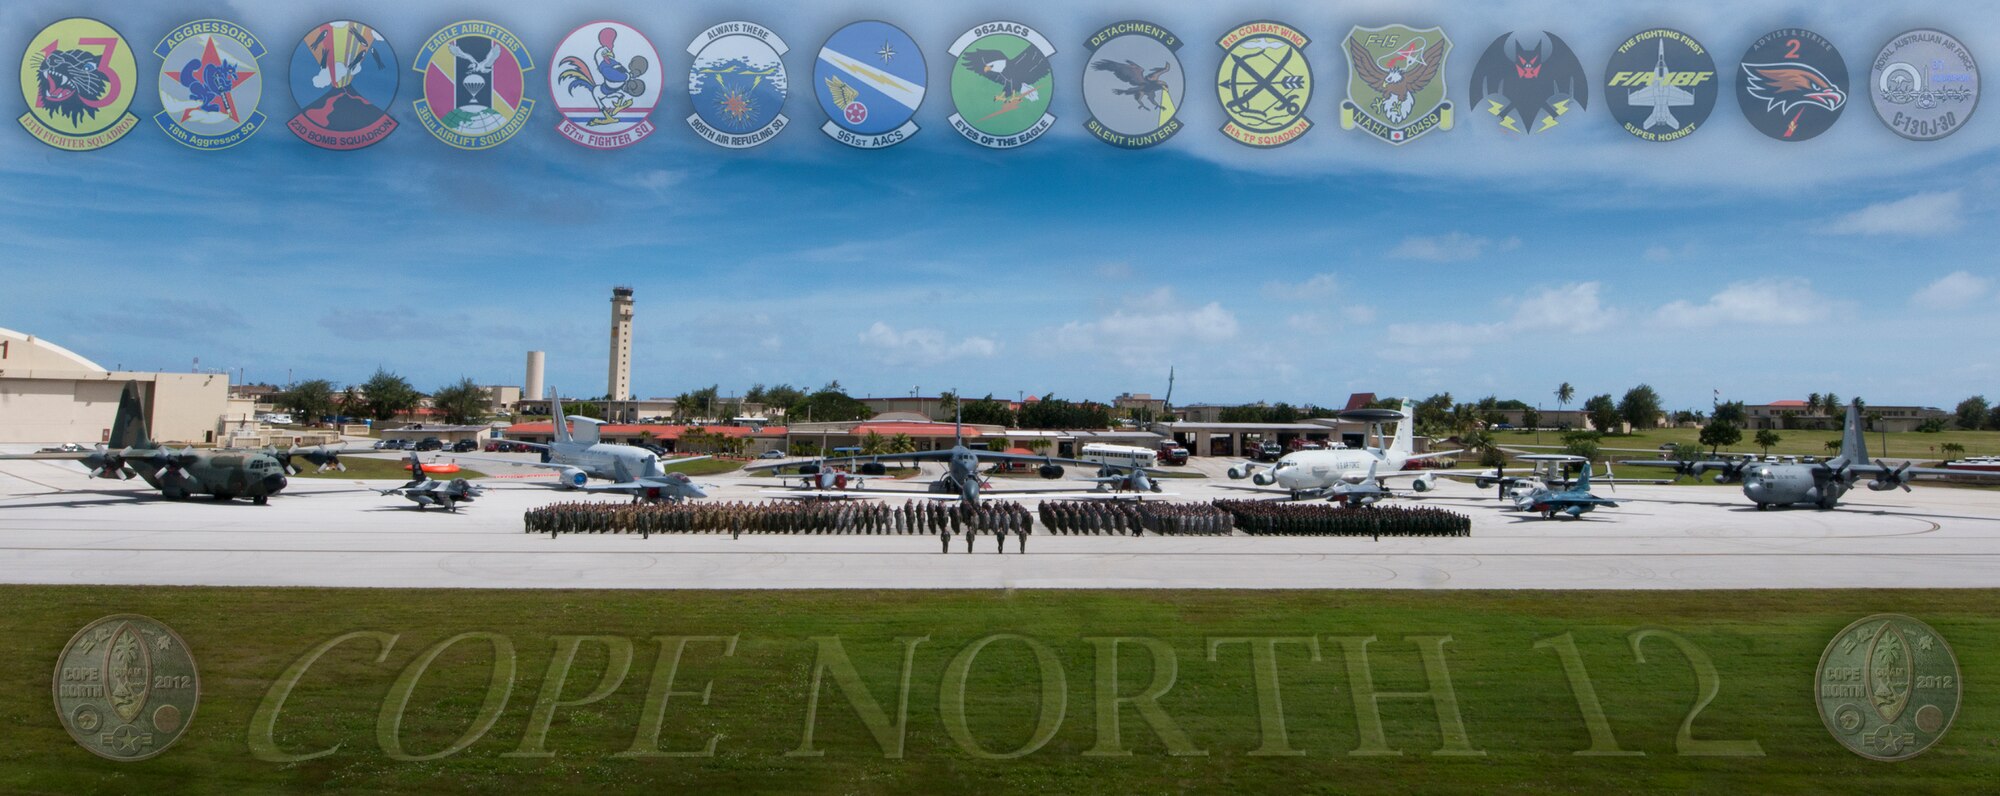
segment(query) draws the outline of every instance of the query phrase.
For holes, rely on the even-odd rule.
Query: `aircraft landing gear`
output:
[[[268,495],[260,495],[253,498],[253,505],[263,506],[268,505],[269,501]]]
[[[1755,503],[1756,510],[1760,511],[1764,511],[1768,508],[1768,504],[1761,502]]]

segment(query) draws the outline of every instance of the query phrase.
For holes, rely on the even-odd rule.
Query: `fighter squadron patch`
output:
[[[1341,106],[1342,129],[1359,128],[1390,144],[1403,145],[1435,130],[1452,129],[1454,105],[1447,99],[1446,85],[1440,78],[1452,45],[1441,28],[1415,29],[1400,24],[1375,28],[1354,27],[1343,44],[1350,66],[1347,100]]]
[[[1587,108],[1589,101],[1588,77],[1580,60],[1569,46],[1552,32],[1503,34],[1490,45],[1475,66],[1468,96],[1494,118],[1502,129],[1525,135],[1539,134],[1558,126],[1570,113]]]

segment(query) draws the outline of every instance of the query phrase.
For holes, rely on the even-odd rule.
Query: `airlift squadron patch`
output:
[[[1446,84],[1441,78],[1452,44],[1441,28],[1415,29],[1400,24],[1373,28],[1353,27],[1343,44],[1350,67],[1346,101],[1341,104],[1342,129],[1360,128],[1379,139],[1399,146],[1435,130],[1450,130],[1453,125],[1454,105],[1447,98]]]
[[[1010,149],[1032,142],[1053,127],[1056,118],[1048,112],[1055,88],[1049,59],[1057,52],[1051,42],[1033,28],[1015,22],[997,21],[976,26],[957,39],[948,50],[954,60],[950,80],[954,111],[948,119],[953,128],[970,141],[989,148]]]
[[[421,95],[414,104],[419,122],[434,136],[453,147],[470,150],[487,149],[505,142],[525,126],[536,102],[525,97],[525,73],[535,69],[531,56],[519,38],[503,27],[484,21],[461,21],[445,27],[428,39],[413,62],[413,70],[423,74]]]
[[[153,118],[168,137],[190,148],[215,151],[242,143],[264,126],[267,117],[257,110],[265,80],[258,59],[265,54],[265,48],[247,29],[230,22],[206,18],[176,26],[153,51],[165,64],[157,85],[163,109]]]
[[[32,38],[23,56],[20,81],[29,110],[17,120],[30,134],[50,146],[69,151],[95,150],[115,142],[137,126],[138,120],[129,110],[139,78],[135,58],[123,37],[103,22],[86,18],[68,18],[50,24]]]
[[[1093,34],[1086,42],[1091,54],[1086,59],[1082,93],[1092,116],[1084,126],[1095,138],[1117,147],[1135,149],[1154,146],[1177,134],[1185,125],[1176,116],[1183,97],[1184,75],[1176,53],[1184,42],[1160,25],[1137,20],[1114,23]]]
[[[737,21],[718,24],[697,36],[686,49],[692,57],[688,84],[693,111],[686,121],[697,134],[717,145],[736,150],[764,144],[784,129],[790,121],[782,112],[789,90],[788,76],[782,57],[789,49],[782,39],[766,28],[749,22]]]
[[[1218,71],[1217,88],[1227,120],[1221,129],[1224,134],[1247,146],[1269,148],[1285,145],[1304,135],[1313,124],[1305,115],[1314,87],[1312,71],[1304,51],[1311,39],[1291,26],[1273,21],[1255,21],[1238,26],[1217,41],[1224,54]]]

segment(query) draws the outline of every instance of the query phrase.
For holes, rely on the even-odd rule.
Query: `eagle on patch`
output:
[[[1141,110],[1160,110],[1160,94],[1169,88],[1168,83],[1159,78],[1171,69],[1171,63],[1149,70],[1130,59],[1121,62],[1108,59],[1098,59],[1092,63],[1092,69],[1110,73],[1130,87],[1113,90],[1114,94],[1132,96]]]
[[[1840,110],[1847,98],[1845,92],[1814,67],[1801,63],[1755,64],[1744,63],[1742,67],[1746,78],[1745,91],[1750,97],[1765,101],[1768,110],[1789,114],[1793,109],[1808,105],[1817,106],[1829,111]]]
[[[965,51],[960,63],[967,69],[1000,85],[1003,91],[994,101],[1006,103],[1018,103],[1023,100],[1039,101],[1039,93],[1034,84],[1051,73],[1051,66],[1044,54],[1032,45],[1026,45],[1020,54],[1011,58],[999,50],[979,49]]]
[[[1381,96],[1373,103],[1380,108],[1385,119],[1393,124],[1399,124],[1408,118],[1414,105],[1414,97],[1436,78],[1448,45],[1442,38],[1419,53],[1416,46],[1423,43],[1420,38],[1378,62],[1360,41],[1350,36],[1347,42],[1351,65],[1360,79]]]

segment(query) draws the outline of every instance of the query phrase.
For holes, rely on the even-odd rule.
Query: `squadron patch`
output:
[[[1474,104],[1484,103],[1484,109],[1504,130],[1524,134],[1540,134],[1557,126],[1569,113],[1587,108],[1589,101],[1588,77],[1580,60],[1566,43],[1550,31],[1538,33],[1506,33],[1495,39],[1476,63],[1468,96]]]
[[[1305,115],[1314,87],[1311,68],[1304,51],[1311,39],[1291,26],[1279,22],[1259,21],[1239,25],[1217,41],[1224,54],[1218,71],[1217,88],[1227,120],[1220,130],[1232,139],[1249,146],[1265,148],[1285,145],[1304,135],[1313,124]]]
[[[153,52],[165,63],[158,85],[163,110],[153,117],[162,130],[174,141],[199,150],[220,150],[242,143],[264,126],[267,117],[257,110],[264,82],[258,59],[265,54],[265,47],[245,28],[227,21],[209,19],[186,23],[173,29]]]
[[[717,145],[729,148],[745,148],[762,144],[781,132],[789,122],[781,110],[788,95],[788,78],[782,58],[789,48],[775,33],[753,23],[738,21],[719,24],[698,36],[686,49],[693,58],[689,75],[689,92],[694,111],[686,120],[695,133]]]
[[[1400,24],[1375,28],[1353,27],[1343,45],[1350,66],[1347,99],[1341,105],[1341,124],[1344,130],[1358,127],[1390,144],[1403,145],[1434,130],[1449,130],[1453,125],[1454,105],[1447,98],[1446,84],[1439,79],[1452,45],[1441,28],[1415,29]]]
[[[1092,54],[1084,60],[1083,95],[1091,116],[1084,126],[1094,137],[1114,146],[1133,149],[1151,147],[1171,138],[1185,126],[1176,116],[1183,95],[1184,79],[1177,53],[1183,41],[1161,26],[1145,21],[1126,21],[1110,25],[1093,34],[1086,43]]]
[[[414,104],[419,122],[434,136],[453,147],[470,150],[487,149],[505,142],[525,126],[536,103],[525,97],[525,73],[535,69],[530,53],[515,34],[493,23],[475,20],[453,23],[440,30],[426,41],[413,63],[413,71],[423,74],[421,95]]]
[[[1976,107],[1979,91],[1979,71],[1975,59],[1960,41],[1951,35],[1931,28],[1908,31],[1891,39],[1874,59],[1870,74],[1875,109],[1885,124],[1907,140],[1935,141],[1954,133],[1968,121]]]
[[[948,118],[953,128],[970,141],[993,149],[1017,148],[1036,139],[1052,127],[1056,119],[1049,112],[1054,86],[1049,59],[1056,51],[1052,44],[1033,28],[1013,22],[997,21],[976,26],[957,39],[948,51],[954,59],[951,82],[954,113]]]
[[[871,20],[852,23],[832,33],[819,52],[812,72],[815,95],[829,119],[820,129],[838,142],[861,149],[878,149],[906,141],[919,130],[913,119],[927,92],[927,67],[918,44],[904,31],[889,23]]]
[[[651,71],[661,60],[650,40],[627,24],[599,20],[582,26],[568,34],[558,46],[550,72],[552,102],[560,118],[556,128],[564,137],[586,147],[603,150],[626,147],[650,135],[656,129],[648,119],[660,101],[662,86]]]
[[[356,150],[384,140],[398,125],[388,112],[398,90],[400,65],[390,44],[374,28],[352,20],[334,20],[311,29],[295,49],[290,66],[289,82],[292,94],[302,110],[286,124],[295,135],[317,147],[334,150]]]
[[[1713,110],[1718,93],[1714,62],[1710,53],[1692,36],[1670,29],[1661,28],[1644,31],[1623,41],[1608,62],[1606,73],[1606,103],[1614,119],[1629,133],[1644,141],[1662,142],[1678,140],[1696,132]]]
[[[17,121],[35,138],[57,148],[72,151],[94,150],[114,143],[137,126],[138,118],[128,111],[139,81],[136,61],[126,41],[111,27],[92,18],[67,18],[45,27],[30,40],[21,66],[21,83],[28,109]]]
[[[1828,130],[1838,119],[1848,100],[1849,77],[1845,61],[1828,41],[1814,32],[1798,29],[1780,29],[1757,39],[1743,56],[1737,76],[1737,97],[1743,114],[1758,131],[1780,141],[1804,141]]]

